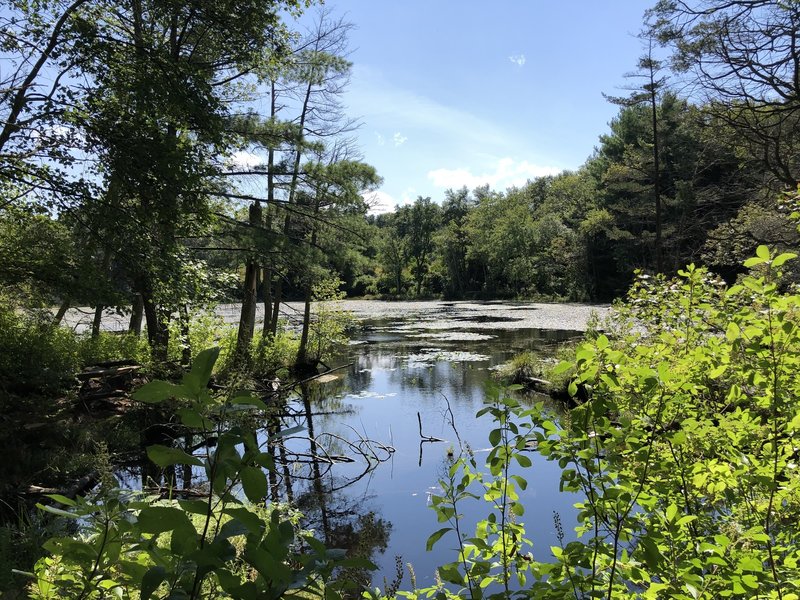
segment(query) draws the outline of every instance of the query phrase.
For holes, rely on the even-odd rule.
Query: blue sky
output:
[[[390,211],[395,204],[412,202],[419,194],[440,202],[446,189],[489,183],[495,190],[522,184],[529,178],[579,167],[584,162],[618,109],[603,98],[602,92],[620,95],[625,73],[633,70],[643,48],[635,36],[641,26],[643,12],[653,1],[635,0],[505,0],[478,3],[472,0],[326,0],[326,7],[356,25],[350,36],[353,73],[345,101],[350,116],[359,117],[362,124],[356,135],[365,161],[375,166],[385,182],[372,201]]]

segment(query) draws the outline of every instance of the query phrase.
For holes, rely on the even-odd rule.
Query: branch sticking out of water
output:
[[[419,425],[419,434],[422,442],[444,442],[445,440],[438,438],[424,435],[422,429],[422,425],[421,416],[420,412],[417,412],[418,421]]]

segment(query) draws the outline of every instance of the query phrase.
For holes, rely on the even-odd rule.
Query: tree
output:
[[[286,34],[276,11],[279,6],[247,7],[240,0],[185,7],[153,1],[136,2],[117,11],[86,16],[84,25],[94,34],[72,51],[82,59],[88,82],[83,91],[86,100],[70,116],[85,133],[85,150],[99,159],[95,170],[111,193],[94,199],[126,217],[118,220],[126,229],[124,258],[128,276],[142,298],[149,339],[159,362],[166,358],[170,315],[189,300],[182,292],[194,287],[180,282],[185,274],[181,239],[192,237],[209,216],[208,203],[219,182],[221,166],[217,157],[226,154],[231,141],[225,126],[231,103],[242,97],[238,82],[254,71],[278,60]],[[290,9],[298,7],[291,1],[283,5]]]
[[[649,110],[651,126],[650,144],[652,152],[652,179],[653,201],[655,209],[654,221],[655,233],[654,242],[655,268],[658,273],[663,272],[662,231],[662,212],[661,181],[662,177],[660,161],[659,118],[658,105],[666,83],[666,78],[658,76],[662,68],[661,62],[653,57],[653,39],[648,37],[647,53],[639,59],[637,72],[626,75],[627,78],[643,80],[641,85],[630,88],[631,94],[626,97],[614,97],[606,96],[611,102],[623,106],[634,106],[642,104],[646,104]]]
[[[469,266],[467,258],[468,248],[467,217],[476,203],[465,186],[458,191],[446,190],[442,209],[442,225],[435,239],[438,257],[442,264],[443,290],[446,298],[462,298],[469,284]]]
[[[800,178],[800,49],[797,42],[797,32],[800,27],[800,3],[768,0],[660,0],[647,16],[652,34],[673,48],[672,66],[677,71],[691,76],[690,83],[695,86],[700,100],[721,119],[736,130],[753,160],[759,161],[781,185],[794,187]]]
[[[396,218],[398,233],[405,243],[416,287],[416,296],[421,296],[423,284],[429,269],[434,248],[434,234],[438,227],[441,219],[441,208],[428,197],[424,198],[420,196],[411,206],[398,207]]]

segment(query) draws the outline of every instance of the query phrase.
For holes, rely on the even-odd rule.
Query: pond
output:
[[[302,424],[307,430],[286,442],[287,461],[271,481],[280,494],[274,497],[292,500],[307,516],[306,525],[334,546],[356,546],[380,567],[371,583],[381,587],[395,579],[397,560],[413,565],[419,587],[433,584],[436,566],[455,559],[455,537],[444,536],[430,553],[424,549],[428,536],[442,526],[430,506],[430,495],[441,493],[438,482],[448,465],[448,454],[458,450],[458,437],[475,451],[479,464],[488,452],[487,436],[492,424],[488,417],[476,419],[475,414],[483,406],[485,385],[494,368],[527,349],[551,357],[559,343],[580,337],[594,308],[602,315],[604,308],[572,305],[458,302],[344,303],[359,319],[361,326],[348,349],[332,366],[339,369],[312,384],[301,386],[301,392],[286,409],[297,416],[286,425]],[[534,543],[534,551],[545,552],[556,542],[553,512],[558,510],[567,531],[572,528],[575,497],[558,493],[560,469],[531,452],[533,466],[522,473],[530,485],[522,495],[528,536]],[[478,502],[462,508],[467,531],[489,511]],[[421,435],[442,440],[421,443]],[[402,585],[409,586],[407,570]],[[359,572],[354,579],[366,577]]]

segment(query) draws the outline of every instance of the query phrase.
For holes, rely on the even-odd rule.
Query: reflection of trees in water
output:
[[[329,387],[305,383],[300,385],[301,401],[292,411],[286,404],[270,418],[267,429],[269,433],[268,450],[276,465],[269,473],[270,499],[274,503],[288,500],[304,514],[303,527],[314,530],[318,538],[322,539],[329,548],[339,548],[347,551],[348,556],[371,560],[377,552],[383,552],[387,546],[392,525],[367,508],[368,497],[350,497],[346,490],[362,478],[369,476],[378,465],[390,459],[395,449],[364,437],[352,430],[352,437],[328,432],[319,433],[315,430],[316,416],[330,415],[332,407],[328,399]],[[351,568],[340,574],[342,578],[364,588],[370,584],[370,574],[366,569]],[[277,436],[278,432],[301,424],[305,429],[304,433],[283,437]]]

